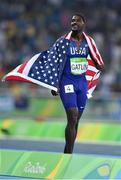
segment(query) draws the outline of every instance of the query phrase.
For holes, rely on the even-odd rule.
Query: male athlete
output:
[[[54,95],[58,95],[58,93],[59,93],[67,115],[67,125],[65,129],[65,136],[66,142],[65,146],[64,153],[72,153],[73,151],[74,143],[76,138],[79,121],[85,108],[86,103],[87,99],[87,82],[86,77],[85,77],[88,66],[87,56],[90,54],[91,56],[90,51],[87,42],[83,34],[83,32],[85,25],[85,18],[82,16],[84,15],[76,14],[72,17],[71,24],[71,29],[72,31],[70,39],[70,44],[69,49],[67,53],[67,59],[63,72],[59,86],[58,92],[52,91],[50,92]],[[101,70],[102,67],[100,67],[94,62],[96,67]]]
[[[57,40],[53,46],[48,50],[35,55],[29,61],[25,62],[17,67],[12,71],[5,76],[3,80],[16,80],[28,82],[37,84],[50,89],[53,95],[57,95],[59,94],[65,109],[67,116],[67,125],[65,129],[65,138],[66,142],[65,146],[64,153],[72,153],[73,151],[74,143],[76,138],[79,120],[85,108],[87,97],[91,96],[96,86],[97,80],[99,78],[100,72],[103,68],[104,64],[94,41],[92,38],[84,33],[85,22],[85,18],[80,14],[76,14],[72,16],[71,25],[71,31]]]

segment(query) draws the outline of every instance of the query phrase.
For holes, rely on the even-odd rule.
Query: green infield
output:
[[[53,117],[58,118],[62,118],[66,117],[66,114],[63,106],[59,97],[51,98],[44,98],[34,97],[30,97],[29,100],[28,107],[26,108],[20,109],[22,108],[15,108],[11,111],[7,111],[7,107],[5,112],[0,110],[0,118],[9,118],[16,117],[14,118],[23,117],[25,118],[34,117],[48,118]],[[93,100],[87,102],[87,105],[83,115],[83,119],[95,119],[100,118],[108,120],[109,119],[114,119],[118,120],[120,119],[119,115],[120,117],[120,104],[116,103],[116,101],[111,102],[107,101],[102,104],[97,101]]]
[[[43,99],[41,98],[30,98],[29,100],[29,104],[28,108],[24,109],[26,108],[22,109],[16,108],[12,111],[5,112],[5,113],[0,111],[0,117],[6,118],[11,117],[17,117],[15,118],[22,117],[43,117],[41,118],[50,117],[56,117],[60,118],[61,117],[65,117],[65,112],[61,102],[59,98],[48,99],[44,98]]]
[[[54,179],[108,179],[121,179],[121,159],[117,157],[114,158],[108,157],[89,155],[78,155],[72,154],[74,155],[56,153],[42,152],[25,152],[17,151],[1,150],[0,153],[0,161],[2,165],[0,169],[0,175],[14,176],[25,177],[37,178]]]
[[[0,121],[0,127],[1,131],[0,132],[0,136],[1,138],[6,136],[7,135],[11,137],[19,138],[24,139],[24,138],[29,139],[27,138],[34,139],[39,139],[46,140],[44,139],[57,140],[64,140],[64,131],[66,124],[66,122],[48,121],[40,121],[42,122],[31,120],[20,120],[6,119]],[[121,143],[121,129],[120,124],[108,123],[100,122],[94,123],[88,122],[82,123],[80,123],[79,126],[77,137],[77,141],[79,142],[83,141],[98,142],[106,142]]]

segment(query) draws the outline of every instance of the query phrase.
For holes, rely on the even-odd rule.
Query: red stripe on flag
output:
[[[65,38],[67,37],[69,33],[67,33],[62,36]]]
[[[86,75],[90,76],[94,76],[96,73],[96,72],[89,70],[87,70],[86,73]]]
[[[25,61],[20,67],[18,71],[20,73],[22,73],[25,67],[28,62],[29,61]]]
[[[21,81],[25,82],[32,83],[31,81],[27,80],[24,78],[17,76],[11,76],[13,75],[6,77],[6,80],[10,80]]]
[[[88,59],[88,65],[90,65],[94,67],[95,67],[95,66],[94,62],[90,59],[89,61]]]
[[[88,88],[89,90],[89,84],[92,82],[88,80],[87,82]]]
[[[92,42],[92,41],[91,37],[88,36],[89,39],[94,52],[97,58],[97,56],[96,49]],[[92,51],[91,54],[96,62],[98,63],[96,58],[95,60],[95,56],[94,58]],[[98,60],[99,60],[99,59],[98,58]]]
[[[97,86],[98,80],[97,78],[96,80],[94,80],[88,84],[88,89],[89,89],[95,86],[96,84]]]
[[[94,44],[93,44],[91,37],[89,37],[93,49],[97,59],[94,58],[94,56],[93,57],[96,61],[98,64],[97,59],[99,60],[100,64],[102,64],[102,60],[101,60],[101,57],[98,55],[97,50]],[[93,55],[93,54],[92,55]]]

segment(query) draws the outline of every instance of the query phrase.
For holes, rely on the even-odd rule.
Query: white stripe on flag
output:
[[[27,76],[29,72],[31,67],[33,64],[37,59],[41,53],[34,55],[27,63],[22,73],[23,74]]]
[[[11,73],[17,73],[17,72],[19,69],[21,65],[18,65],[15,69],[10,72],[2,78],[2,82],[3,82],[6,80],[6,76],[7,78],[10,74],[11,76]]]
[[[99,78],[100,74],[100,72],[96,74],[95,74],[93,78],[93,80],[95,80]]]
[[[96,50],[97,55],[98,54],[100,59],[98,60],[101,61],[102,64],[104,64],[101,56],[97,48],[95,41],[92,39],[93,45],[94,43]]]
[[[95,72],[98,72],[100,70],[97,70],[94,66],[88,65],[88,70]]]
[[[100,66],[100,62],[96,56],[96,51],[95,53],[91,44],[90,40],[84,32],[83,33],[86,39],[92,54],[93,54],[93,56],[97,61]],[[95,44],[94,45],[95,47]]]
[[[17,72],[19,69],[21,65],[19,65],[11,72]]]
[[[86,77],[87,81],[91,81],[92,80],[92,76],[86,75]]]
[[[57,91],[57,88],[53,86],[47,84],[34,79],[27,76],[23,74],[16,72],[12,72],[8,73],[5,77],[6,78],[10,76],[13,76],[23,78],[32,82],[36,84],[40,85],[49,89],[51,89],[55,91]]]
[[[71,37],[72,31],[70,31],[66,37],[67,38],[64,38],[69,40]]]
[[[95,85],[94,87],[90,88],[87,93],[87,97],[89,100],[92,96],[92,94],[94,90],[96,87]]]

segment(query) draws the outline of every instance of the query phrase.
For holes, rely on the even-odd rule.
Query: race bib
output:
[[[64,86],[65,92],[66,93],[73,93],[74,91],[74,87],[71,83],[70,85],[66,85]]]
[[[75,75],[79,75],[82,74],[87,71],[88,65],[87,59],[85,58],[79,58],[75,57],[77,58],[70,58],[71,73]]]

